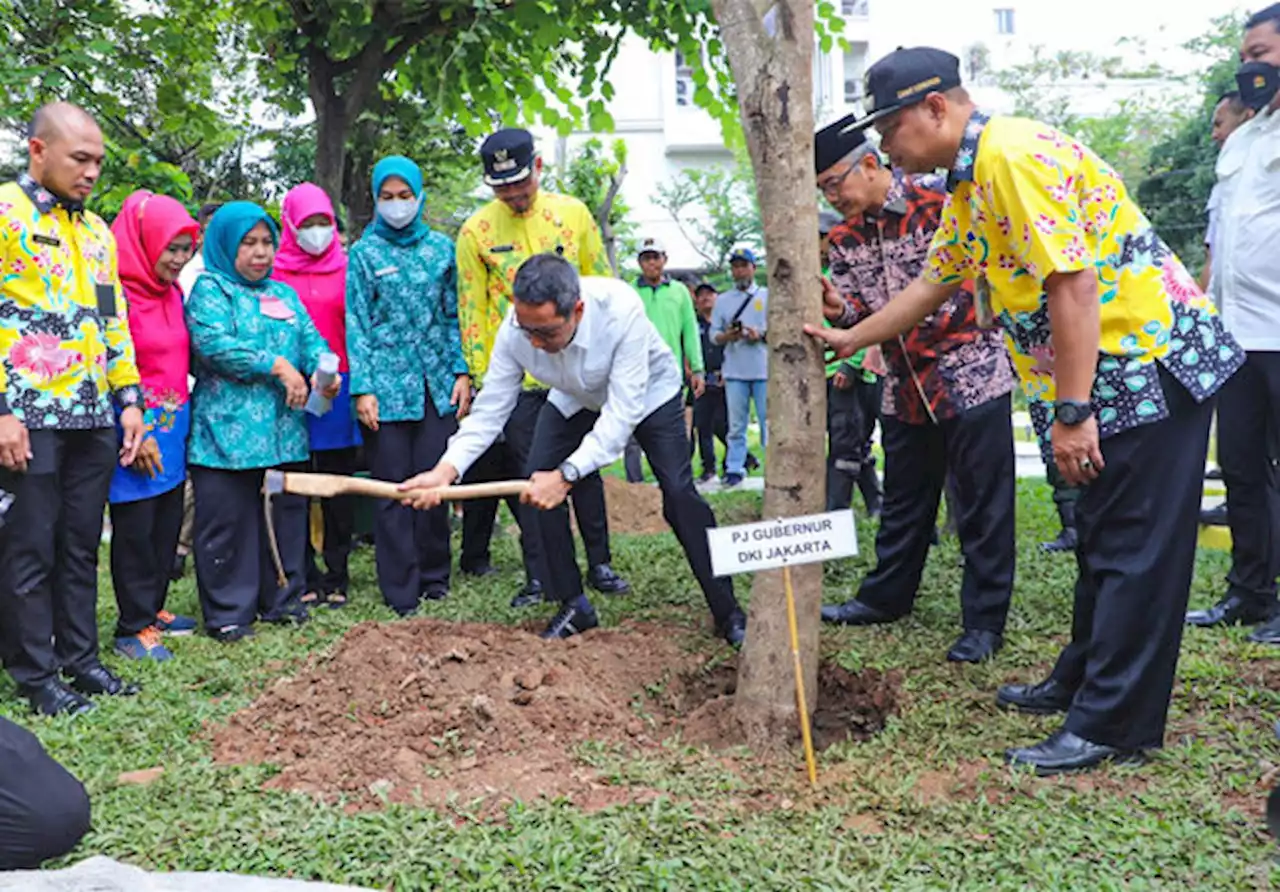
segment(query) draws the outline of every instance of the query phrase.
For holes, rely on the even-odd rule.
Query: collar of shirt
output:
[[[961,182],[970,182],[974,180],[977,155],[981,136],[991,117],[979,109],[975,109],[968,122],[958,151],[946,183],[947,191],[952,193]]]
[[[656,290],[670,284],[672,280],[665,272],[657,284],[651,284],[647,279],[642,276],[637,279],[636,284],[636,288],[648,288]]]
[[[758,291],[760,286],[756,282],[752,281],[748,287],[744,288],[735,282],[734,291],[754,296]]]
[[[889,214],[897,216],[903,216],[908,212],[907,185],[905,176],[899,169],[895,168],[891,170],[891,181],[883,204],[879,210],[867,210],[864,214],[865,220],[872,223],[879,218]]]
[[[41,214],[48,214],[56,207],[60,207],[70,214],[84,213],[84,202],[74,202],[57,196],[39,184],[29,174],[23,173],[18,180],[18,184]]]

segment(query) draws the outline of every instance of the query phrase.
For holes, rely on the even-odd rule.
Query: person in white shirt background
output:
[[[1218,403],[1218,459],[1226,489],[1227,519],[1232,539],[1232,563],[1226,595],[1212,608],[1187,612],[1187,623],[1202,627],[1263,623],[1248,638],[1259,643],[1280,644],[1280,616],[1276,612],[1276,578],[1280,565],[1276,538],[1280,533],[1280,500],[1275,496],[1280,425],[1280,256],[1274,248],[1280,233],[1280,173],[1275,160],[1280,154],[1280,96],[1280,6],[1278,2],[1254,14],[1247,22],[1241,56],[1244,63],[1236,77],[1244,104],[1259,111],[1225,140],[1217,162],[1217,201],[1210,235],[1212,256],[1211,288],[1226,327],[1246,351],[1246,365],[1223,386]]]
[[[716,526],[715,515],[695,487],[683,412],[682,372],[673,354],[646,315],[641,299],[625,281],[593,277],[580,278],[573,266],[555,254],[534,255],[519,268],[513,285],[514,301],[496,337],[482,391],[436,467],[401,484],[406,502],[424,511],[440,503],[439,495],[425,490],[454,484],[499,436],[516,405],[526,372],[553,388],[538,418],[530,456],[530,488],[522,499],[535,508],[548,566],[548,600],[559,600],[561,608],[542,635],[549,639],[567,637],[598,626],[598,617],[584,593],[565,501],[576,481],[616,460],[633,434],[646,455],[662,491],[664,517],[674,531],[712,612],[717,634],[736,647],[744,640],[746,619],[735,598],[731,579],[713,575],[706,530]]]

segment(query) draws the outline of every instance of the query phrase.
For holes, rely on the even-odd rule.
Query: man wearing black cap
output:
[[[581,275],[606,276],[611,274],[597,225],[586,206],[576,198],[540,190],[542,159],[535,151],[532,136],[523,129],[501,129],[486,139],[480,148],[487,183],[497,196],[465,222],[457,239],[458,301],[464,351],[476,385],[481,387],[497,333],[510,307],[515,274],[525,260],[537,253],[553,252],[571,262]],[[549,392],[546,386],[526,375],[524,390],[501,438],[471,467],[467,482],[525,478],[535,422]],[[606,594],[626,594],[631,586],[612,570],[603,482],[597,472],[586,476],[575,485],[571,501],[588,556],[588,584]],[[496,499],[465,502],[461,566],[462,572],[480,576],[492,573],[489,551],[497,509]],[[507,503],[520,524],[526,583],[511,603],[518,607],[540,603],[544,597],[541,548],[531,510],[512,499]]]
[[[1004,706],[1038,714],[1066,711],[1064,727],[1038,745],[1008,750],[1006,759],[1046,774],[1091,768],[1106,761],[1134,761],[1162,743],[1194,563],[1201,484],[1213,398],[1244,361],[1243,354],[1192,277],[1156,233],[1113,170],[1073,138],[1037,121],[987,115],[978,110],[960,83],[958,59],[938,49],[897,50],[871,67],[866,78],[875,110],[856,127],[874,123],[892,163],[911,173],[949,168],[947,203],[920,277],[901,290],[885,308],[846,332],[805,326],[843,355],[909,330],[951,299],[966,281],[974,281],[979,319],[996,319],[1007,335],[1046,459],[1054,459],[1069,484],[1087,487],[1077,503],[1078,565],[1072,637],[1048,679],[1036,685],[1004,685],[996,698]]]
[[[881,424],[885,461],[885,496],[876,544],[877,567],[863,582],[855,600],[822,609],[824,622],[863,625],[893,622],[911,612],[921,578],[947,476],[953,477],[958,536],[966,559],[961,595],[964,632],[946,656],[952,661],[981,662],[1001,649],[1014,576],[1015,463],[1011,421],[1011,394],[1016,378],[999,332],[978,325],[972,289],[965,287],[907,333],[882,343],[881,351],[888,370]],[[830,232],[831,278],[825,282],[833,323],[842,329],[883,310],[893,295],[921,271],[946,198],[940,176],[910,177],[884,166],[861,130],[847,130],[855,119],[851,116],[815,134],[815,165],[819,189],[844,220]]]
[[[1232,537],[1232,563],[1226,595],[1212,607],[1187,613],[1187,622],[1200,627],[1264,622],[1249,638],[1260,643],[1280,644],[1280,616],[1276,616],[1276,579],[1280,564],[1280,506],[1276,497],[1277,432],[1280,428],[1280,267],[1274,245],[1280,234],[1280,181],[1273,166],[1280,140],[1280,114],[1275,113],[1280,72],[1280,3],[1261,11],[1248,20],[1241,55],[1245,63],[1236,74],[1242,101],[1258,113],[1225,141],[1216,164],[1218,205],[1213,233],[1211,284],[1226,326],[1247,352],[1244,368],[1222,390],[1218,408],[1218,458],[1226,490],[1227,521]]]

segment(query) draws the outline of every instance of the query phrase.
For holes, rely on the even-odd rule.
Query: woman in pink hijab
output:
[[[345,313],[347,257],[339,242],[333,205],[325,192],[313,183],[303,183],[288,191],[281,208],[282,233],[272,277],[295,289],[316,327],[339,359],[342,387],[329,412],[321,416],[308,415],[313,468],[316,472],[346,475],[354,473],[360,436],[349,390]],[[346,603],[349,584],[348,564],[354,532],[354,506],[349,498],[325,499],[321,504],[324,532],[323,555],[326,571],[320,574],[308,539],[307,588],[303,603],[341,607]]]
[[[161,642],[159,633],[192,634],[196,621],[163,610],[182,521],[186,460],[186,440],[190,423],[188,374],[190,358],[189,336],[184,319],[183,296],[175,281],[193,253],[200,228],[178,200],[140,190],[128,197],[112,226],[118,249],[118,271],[127,302],[129,323],[144,395],[146,438],[133,466],[116,469],[109,494],[112,526],[111,569],[119,612],[114,649],[128,658],[166,660],[173,655]]]

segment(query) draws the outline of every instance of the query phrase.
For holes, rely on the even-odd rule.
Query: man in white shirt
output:
[[[542,635],[548,639],[568,637],[598,626],[598,617],[584,593],[565,501],[575,482],[616,460],[633,434],[645,452],[662,491],[665,519],[672,526],[711,610],[718,634],[737,647],[745,636],[745,617],[735,599],[731,580],[713,575],[706,532],[717,525],[713,512],[695,489],[681,396],[683,376],[674,356],[646,314],[641,298],[623,281],[592,277],[581,279],[572,265],[556,254],[534,255],[519,268],[513,286],[514,301],[496,336],[483,388],[436,467],[403,483],[407,503],[426,511],[439,503],[439,496],[426,490],[454,484],[499,436],[516,405],[526,372],[553,388],[538,418],[530,455],[530,487],[522,500],[538,509],[537,519],[548,566],[548,599],[560,600],[561,608]]]
[[[1259,108],[1258,115],[1238,128],[1223,145],[1216,167],[1219,193],[1212,242],[1212,289],[1227,328],[1247,353],[1246,365],[1221,388],[1218,406],[1218,458],[1227,492],[1227,518],[1232,537],[1232,563],[1226,595],[1210,609],[1188,612],[1187,623],[1203,627],[1266,622],[1248,637],[1257,642],[1280,644],[1280,617],[1269,622],[1277,610],[1276,585],[1280,515],[1273,491],[1276,484],[1277,433],[1280,429],[1280,256],[1274,248],[1280,233],[1280,118],[1276,88],[1280,82],[1280,2],[1256,13],[1248,21],[1241,55],[1245,63],[1236,76],[1245,104]]]

